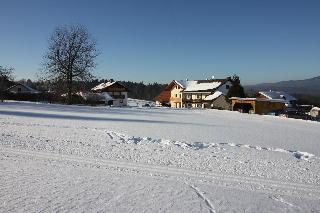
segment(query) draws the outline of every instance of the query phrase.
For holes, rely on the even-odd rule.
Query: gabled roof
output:
[[[229,81],[229,79],[212,79],[208,80],[174,80],[167,86],[166,90],[170,90],[171,89],[173,85],[177,85],[181,87],[182,88],[184,92],[195,92],[200,91],[198,92],[207,91],[212,91],[218,88],[222,85]]]
[[[16,84],[6,89],[6,91],[9,91],[14,88],[18,86],[22,86],[22,87],[26,88],[26,91],[27,89],[29,93],[40,93],[40,91],[34,89],[26,85],[19,83]]]
[[[215,81],[213,82],[207,82],[191,81],[187,81],[186,83],[186,87],[184,91],[186,92],[203,91],[213,90],[219,87],[222,83],[222,82]]]
[[[96,91],[97,90],[101,90],[107,88],[116,83],[115,81],[112,82],[110,81],[106,82],[105,82],[98,85],[91,89],[92,90]]]
[[[106,92],[99,93],[85,92],[79,92],[76,94],[80,96],[85,100],[99,100],[104,101],[115,100]]]
[[[320,107],[314,107],[309,111],[320,111]]]
[[[274,102],[286,104],[288,102],[282,99],[271,99],[255,98],[244,98],[236,97],[232,97],[228,99],[233,100],[248,101],[266,102]]]
[[[156,96],[155,99],[156,101],[163,102],[168,102],[170,101],[171,93],[170,91],[165,90],[161,92],[160,95]]]
[[[268,99],[281,99],[287,101],[294,101],[298,100],[294,97],[282,91],[273,91],[269,90],[271,91],[260,91],[259,93],[264,96]]]
[[[127,88],[123,85],[117,81],[107,81],[109,82],[105,82],[100,84],[96,86],[91,89],[93,91],[99,91],[107,89],[114,85],[119,85],[127,90]]]

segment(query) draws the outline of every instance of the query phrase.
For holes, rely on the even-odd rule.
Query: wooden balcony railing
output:
[[[125,95],[113,95],[111,96],[115,99],[125,99]]]

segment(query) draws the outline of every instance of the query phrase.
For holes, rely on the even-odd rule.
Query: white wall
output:
[[[220,86],[217,91],[219,91],[223,93],[224,95],[228,95],[227,94],[229,90],[229,89],[226,88],[226,85],[230,86],[228,87],[231,88],[232,84],[232,83],[228,81],[228,82]]]

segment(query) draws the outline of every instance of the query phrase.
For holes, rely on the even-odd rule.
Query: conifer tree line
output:
[[[147,100],[151,101],[164,90],[167,85],[168,84],[152,83],[137,82],[129,81],[118,81],[122,84],[129,89],[128,96],[129,98]],[[43,92],[51,91],[59,95],[64,94],[66,90],[64,81],[52,82],[39,80],[33,81],[29,79],[21,79],[15,83],[21,83]],[[108,81],[108,79],[95,79],[87,82],[81,81],[74,82],[73,85],[74,92],[85,91],[90,91],[94,87],[101,83]]]

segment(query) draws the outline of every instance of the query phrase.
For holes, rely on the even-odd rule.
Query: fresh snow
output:
[[[96,93],[88,92],[78,92],[77,94],[83,98],[85,100],[89,100],[87,101],[94,100],[99,100],[103,101],[114,100],[107,92]]]
[[[203,82],[199,83],[198,81],[192,80],[180,80],[175,82],[184,89],[185,92],[200,91],[212,90],[218,88],[221,84],[222,82],[215,81],[213,82]]]
[[[98,85],[91,89],[94,91],[101,90],[110,86],[114,84],[115,83],[117,82],[114,81],[110,81],[108,82],[102,83]]]
[[[258,92],[263,95],[269,99],[273,99],[277,100],[281,99],[285,100],[289,102],[290,101],[296,101],[297,99],[290,95],[282,91],[260,91],[262,92]]]
[[[320,130],[320,123],[316,122],[265,116],[243,114],[228,111],[160,108],[122,108],[74,106],[21,102],[0,102],[0,212],[15,212],[19,211],[36,212],[216,212],[320,212]]]

